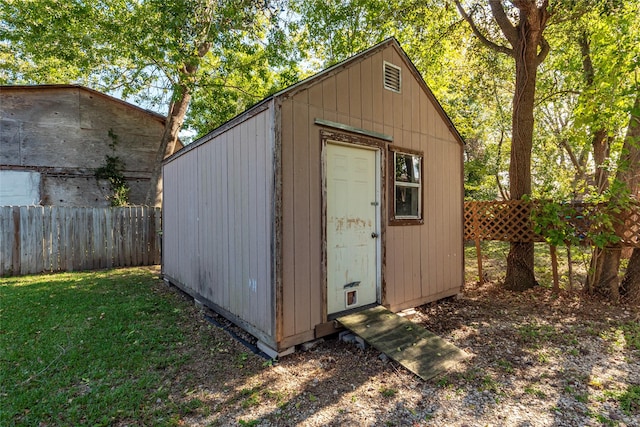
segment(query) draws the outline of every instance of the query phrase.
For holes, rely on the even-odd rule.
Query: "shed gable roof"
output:
[[[434,105],[440,116],[445,122],[450,131],[459,143],[465,145],[464,140],[447,114],[427,84],[422,76],[399,43],[394,37],[390,37],[368,49],[365,50],[299,82],[276,93],[271,97],[287,97],[295,95],[296,93],[322,81],[329,76],[337,73],[355,63],[363,60],[379,52],[388,48],[392,48],[396,50],[404,64],[419,84],[419,85]],[[261,105],[262,102],[256,105]]]
[[[463,139],[433,93],[424,80],[422,76],[399,43],[394,37],[390,37],[366,50],[333,65],[276,93],[265,98],[238,115],[234,117],[192,143],[183,148],[164,160],[166,162],[189,151],[255,115],[268,108],[269,103],[277,99],[291,97],[313,85],[320,83],[326,78],[339,72],[353,64],[363,60],[387,48],[395,49],[411,74],[418,82],[420,86],[432,103],[452,134],[461,145],[465,144]]]

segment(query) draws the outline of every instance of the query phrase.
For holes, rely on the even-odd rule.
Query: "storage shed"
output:
[[[463,140],[397,41],[392,38],[269,97],[167,159],[164,165],[163,275],[169,281],[259,338],[260,347],[282,355],[295,345],[335,332],[333,320],[342,314],[380,304],[395,312],[459,293],[463,280]]]

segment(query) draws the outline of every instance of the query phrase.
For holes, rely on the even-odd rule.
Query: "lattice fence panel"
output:
[[[531,221],[531,204],[519,201],[507,201],[503,202],[465,202],[465,239],[472,240],[494,240],[518,242],[545,241],[542,237],[533,232]]]
[[[640,204],[632,206],[632,208],[623,215],[624,225],[623,230],[619,234],[622,240],[624,246],[640,247]]]
[[[464,223],[464,236],[466,240],[494,240],[514,242],[541,242],[545,239],[533,231],[531,219],[532,204],[527,202],[519,201],[465,202]],[[640,204],[633,204],[630,209],[615,215],[616,232],[621,239],[621,246],[640,247]],[[570,217],[563,218],[576,229],[576,234],[584,244],[589,244],[587,237],[590,233],[596,232],[593,219],[604,207],[598,205],[581,203],[572,205],[576,213]]]

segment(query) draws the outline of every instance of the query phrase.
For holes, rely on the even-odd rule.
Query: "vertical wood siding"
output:
[[[315,119],[324,119],[393,136],[395,146],[424,152],[423,190],[424,204],[424,225],[406,226],[386,226],[386,263],[385,268],[386,300],[382,302],[397,310],[457,293],[463,282],[463,218],[462,147],[448,128],[431,100],[414,77],[396,47],[390,46],[381,51],[329,74],[323,79],[284,98],[281,104],[282,148],[283,228],[283,297],[284,314],[282,337],[312,338],[315,325],[323,322],[322,313],[321,240],[321,144],[318,126],[313,123]],[[402,91],[400,95],[382,88],[383,60],[402,67]]]
[[[62,271],[89,270],[123,266],[151,265],[160,263],[160,246],[161,212],[159,208],[139,207],[104,208],[85,208],[46,206],[1,206],[0,211],[0,276]]]
[[[271,262],[272,258],[273,146],[271,111],[265,110],[210,140],[169,161],[164,167],[164,214],[165,228],[164,239],[163,272],[197,297],[202,297],[236,317],[268,337],[273,337],[274,305],[272,298]]]
[[[275,111],[263,111],[171,160],[164,167],[165,184],[164,207],[164,272],[192,293],[205,298],[272,340],[272,344],[280,348],[314,338],[314,327],[323,322],[322,231],[321,128],[314,124],[315,119],[323,119],[394,136],[393,146],[424,152],[423,190],[424,206],[424,225],[387,226],[385,236],[384,303],[397,310],[458,293],[463,280],[462,147],[440,115],[437,107],[412,74],[400,51],[392,44],[323,75],[321,79],[299,86],[275,97]],[[400,94],[383,89],[382,74],[384,60],[401,67],[403,87]],[[280,187],[282,212],[274,212],[273,184]],[[282,214],[282,236],[274,236],[273,222],[277,214]],[[281,152],[274,153],[275,129],[279,129]],[[272,244],[282,251],[282,259],[273,260]],[[282,286],[276,290],[271,277],[281,278]],[[274,171],[273,160],[281,161],[281,169]],[[281,300],[273,301],[273,295],[281,293]],[[272,275],[273,264],[282,267]],[[275,319],[276,312],[282,312],[281,318]],[[281,177],[281,182],[274,183],[274,178]]]

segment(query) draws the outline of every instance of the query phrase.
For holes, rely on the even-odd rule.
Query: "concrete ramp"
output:
[[[468,354],[443,339],[420,326],[380,306],[376,306],[356,313],[346,315],[335,319],[342,325],[362,338],[370,345],[385,354],[425,380],[430,379],[444,372],[452,366],[468,357]]]

